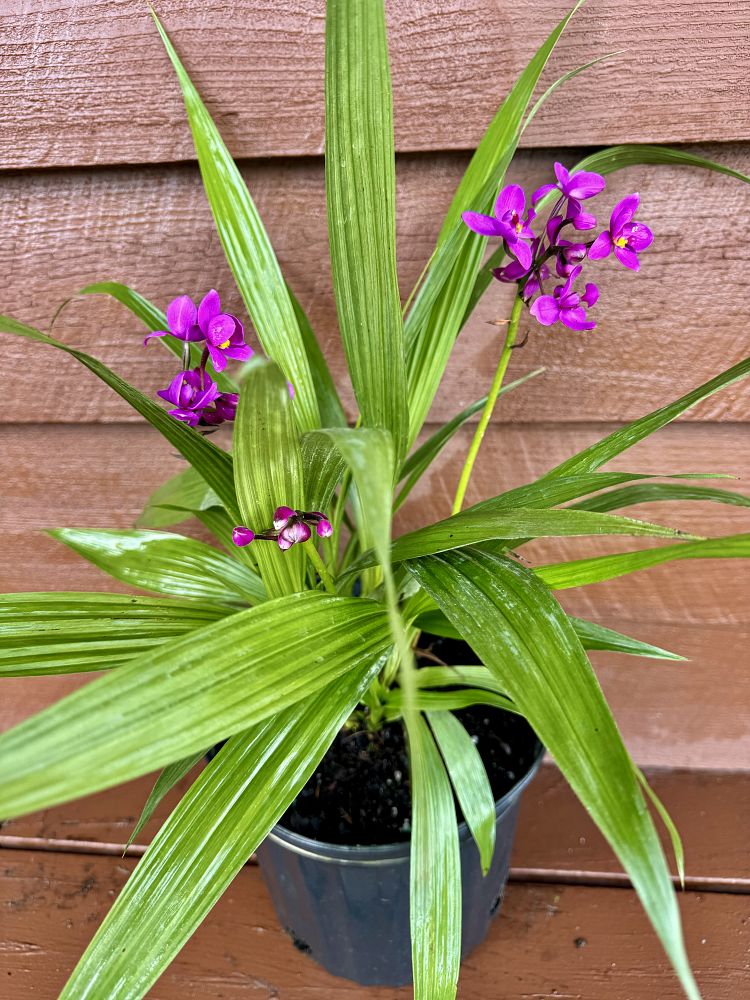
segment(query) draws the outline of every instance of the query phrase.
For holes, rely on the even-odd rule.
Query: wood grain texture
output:
[[[749,778],[747,772],[651,769],[647,773],[651,784],[669,810],[685,841],[687,876],[693,879],[750,880],[750,860],[746,848],[746,831],[750,822]],[[523,797],[512,862],[513,869],[576,873],[577,877],[592,879],[603,873],[614,873],[622,870],[604,839],[555,766],[546,762]],[[112,845],[125,844],[155,779],[153,774],[103,792],[35,814],[3,822],[0,837],[31,838],[53,841],[64,851],[66,842]],[[167,795],[137,839],[140,845],[148,843],[192,782],[192,774]]]
[[[515,883],[509,886],[499,917],[485,942],[463,962],[460,995],[465,1000],[516,1000],[520,997],[569,997],[578,1000],[680,1000],[682,995],[632,890]],[[368,989],[331,976],[298,952],[278,925],[257,867],[245,867],[198,931],[148,995],[155,1000],[198,1000],[252,996],[268,1000],[399,1000],[410,995],[410,990]],[[0,893],[4,914],[0,951],[8,996],[53,1000],[133,868],[131,859],[3,851]],[[680,896],[689,955],[707,1000],[737,1000],[750,984],[747,955],[749,933],[746,896],[690,893]]]
[[[524,387],[503,410],[511,419],[529,421],[630,420],[673,398],[750,353],[744,287],[750,236],[750,186],[715,174],[681,168],[642,167],[615,174],[600,202],[602,220],[616,200],[635,189],[641,191],[643,219],[657,232],[637,276],[608,259],[588,272],[601,284],[602,297],[593,314],[601,325],[595,332],[577,335],[558,327],[546,331],[535,324],[529,343],[514,356],[511,375],[546,365],[546,375]],[[163,306],[181,292],[199,296],[212,285],[220,291],[226,307],[244,314],[215,233],[196,168],[189,166],[91,170],[8,176],[0,187],[0,220],[5,238],[0,253],[4,276],[0,310],[47,330],[59,304],[89,282],[108,279],[122,280]],[[283,161],[247,166],[244,171],[290,283],[307,309],[352,413],[352,399],[337,330],[330,280],[322,166],[319,161]],[[69,357],[2,335],[4,369],[15,373],[5,390],[0,422],[48,421],[79,422],[138,419],[126,405]],[[158,343],[143,348],[141,325],[117,304],[100,297],[73,301],[54,323],[55,335],[100,357],[149,394],[168,382],[175,367]],[[406,296],[432,250],[441,220],[467,160],[462,154],[401,157],[398,167],[398,251],[402,292]],[[508,314],[510,288],[494,281],[458,343],[431,417],[441,422],[487,391],[499,350],[498,329],[488,323]],[[747,420],[750,416],[750,389],[736,385],[689,414],[691,420]],[[547,180],[555,153],[521,153],[509,177],[533,188]],[[750,145],[698,148],[699,152],[750,173]],[[731,219],[732,240],[716,248],[716,212]],[[569,164],[577,157],[560,153]]]
[[[103,5],[95,0],[38,0],[32,5],[7,5],[0,21],[4,72],[0,89],[0,129],[6,137],[0,159],[5,168],[180,160],[194,157],[177,85],[146,8],[136,0]],[[598,0],[586,6],[570,24],[548,69],[546,81],[609,51],[621,53],[567,86],[552,98],[523,138],[526,145],[608,144],[629,141],[737,140],[750,138],[747,116],[736,111],[747,104],[750,63],[747,11],[729,0],[671,0],[656,7],[644,0]],[[215,0],[195,5],[182,0],[156,6],[235,156],[318,155],[323,145],[323,1]],[[392,0],[387,4],[393,72],[397,147],[402,150],[471,149],[535,49],[572,4],[564,0]]]

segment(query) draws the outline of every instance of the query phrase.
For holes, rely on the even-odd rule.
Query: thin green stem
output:
[[[336,590],[333,579],[321,557],[312,539],[308,539],[304,544],[304,548],[311,564],[314,568],[323,583],[326,590],[329,594],[336,595]]]
[[[501,355],[487,399],[471,443],[458,485],[452,509],[452,514],[458,513],[462,507],[475,462],[496,403],[510,359],[511,352],[516,340],[523,303],[520,294],[514,302]]]

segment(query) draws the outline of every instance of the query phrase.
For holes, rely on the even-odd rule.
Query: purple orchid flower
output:
[[[217,426],[225,422],[230,422],[235,420],[238,398],[238,393],[221,393],[217,398],[213,407],[205,409],[201,412],[201,416],[200,423],[211,426]]]
[[[306,542],[311,536],[311,531],[309,526],[303,521],[297,518],[293,518],[290,523],[280,530],[278,537],[278,545],[280,549],[287,550],[295,544]]]
[[[273,526],[276,531],[280,530],[288,526],[292,520],[296,517],[298,512],[287,506],[282,505],[276,508],[273,517]]]
[[[541,290],[541,283],[550,277],[550,272],[548,267],[544,262],[533,270],[524,267],[515,260],[503,267],[493,269],[492,274],[498,280],[505,283],[519,283],[526,278],[523,288],[523,298],[528,299]]]
[[[228,359],[247,361],[253,354],[252,348],[245,343],[243,325],[236,316],[222,312],[218,293],[212,288],[202,300],[197,311],[197,322],[205,340],[209,355],[217,372],[223,371]]]
[[[550,183],[543,185],[532,194],[532,205],[535,206],[545,195],[554,190],[560,191],[564,198],[571,202],[579,203],[592,197],[604,190],[606,183],[604,177],[594,172],[577,171],[571,175],[567,169],[559,162],[555,162],[553,167],[558,183]]]
[[[220,396],[218,387],[201,368],[178,372],[167,388],[156,392],[160,397],[173,404],[175,408],[169,411],[170,415],[190,426],[196,426],[201,419],[202,412]]]
[[[569,328],[575,330],[590,330],[595,328],[596,324],[587,320],[586,309],[582,303],[591,308],[597,301],[599,294],[597,286],[591,282],[586,284],[584,294],[580,296],[572,290],[573,284],[583,269],[580,265],[573,268],[564,285],[560,285],[555,288],[552,295],[542,295],[534,301],[530,308],[531,313],[543,326],[549,326],[559,321]]]
[[[190,296],[184,295],[173,300],[167,308],[168,331],[153,331],[144,339],[145,344],[151,339],[170,335],[182,341],[206,341],[206,348],[217,371],[222,371],[226,366],[227,359],[248,360],[253,354],[252,348],[245,343],[243,326],[237,317],[221,312],[220,298],[216,290],[211,289],[196,307]]]
[[[534,238],[534,234],[530,226],[536,214],[531,207],[525,217],[526,195],[519,185],[508,185],[499,192],[494,208],[494,217],[471,211],[462,212],[462,219],[471,230],[481,235],[502,238],[506,252],[515,258],[527,270],[533,261],[531,247],[523,240]]]
[[[244,526],[237,526],[233,529],[232,536],[232,540],[235,545],[242,547],[252,542],[255,538],[255,534],[251,529]]]
[[[638,253],[649,247],[653,241],[653,233],[646,225],[632,221],[639,204],[639,193],[634,193],[621,200],[613,209],[608,230],[603,231],[594,241],[589,250],[589,259],[596,260],[605,258],[613,251],[619,262],[631,270],[638,271],[640,267]]]

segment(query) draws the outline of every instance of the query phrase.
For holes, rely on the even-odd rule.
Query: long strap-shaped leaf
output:
[[[106,997],[110,1000],[139,1000],[170,963],[307,780],[377,670],[377,662],[371,661],[276,717],[232,738],[200,775],[162,827],[107,916],[61,994],[60,1000]]]
[[[541,478],[546,479],[590,473],[595,471],[603,465],[715,393],[750,375],[750,358],[746,358],[685,395],[679,399],[656,410],[616,431],[556,466]]]
[[[750,497],[736,492],[708,487],[695,486],[688,484],[647,483],[621,488],[592,497],[572,505],[572,509],[606,512],[643,503],[680,500],[713,502],[742,507],[750,507]]]
[[[0,676],[26,676],[110,669],[154,648],[224,617],[229,612],[223,607],[183,600],[96,593],[60,593],[0,594]]]
[[[564,612],[544,584],[528,570],[504,558],[473,550],[428,557],[408,564],[413,575],[470,642],[476,653],[494,674],[553,755],[562,772],[620,858],[691,1000],[700,997],[685,952],[677,904],[664,855],[631,761],[588,660]]]
[[[243,179],[222,138],[160,22],[151,11],[181,87],[206,194],[226,257],[264,350],[282,369],[295,388],[295,415],[300,430],[311,430],[321,425],[314,382],[292,301],[267,233]]]
[[[65,528],[49,531],[50,535],[113,577],[133,587],[179,597],[193,598],[232,605],[237,607],[262,602],[267,597],[259,577],[243,564],[203,542],[173,533],[141,530],[83,529]]]
[[[197,511],[220,504],[219,498],[192,466],[188,466],[184,470],[169,478],[151,494],[136,524],[142,528],[158,529],[182,522],[187,519],[191,512]]]
[[[407,418],[402,317],[396,269],[395,219],[395,167],[391,87],[383,0],[328,0],[326,24],[326,188],[332,273],[341,335],[364,426],[385,429],[391,433],[398,462],[406,450]]]
[[[569,20],[581,5],[580,0],[567,15],[562,19],[532,58],[496,114],[484,135],[457,189],[447,214],[423,284],[407,317],[405,325],[407,352],[410,423],[410,441],[414,440],[429,412],[465,314],[466,307],[482,262],[487,240],[469,230],[461,221],[461,212],[468,209],[486,212],[490,210],[520,137],[523,119],[535,88],[550,55]]]
[[[520,508],[513,511],[465,511],[444,520],[401,536],[392,543],[390,555],[392,561],[399,562],[435,553],[464,547],[495,539],[523,539],[539,537],[565,537],[599,535],[621,535],[672,538],[678,537],[687,538],[693,537],[674,529],[621,516],[568,509],[550,509]],[[374,564],[378,557],[371,551],[365,553],[347,572],[352,573]]]
[[[304,498],[300,445],[292,414],[292,405],[285,377],[275,364],[264,359],[254,359],[245,368],[235,423],[233,447],[236,491],[243,524],[256,532],[271,528],[275,509],[283,504],[297,510],[303,507]],[[252,549],[269,596],[276,597],[302,590],[304,575],[304,556],[299,545],[283,553],[273,541],[258,541]]]
[[[451,1000],[455,997],[460,963],[461,929],[461,880],[459,846],[455,808],[449,779],[432,735],[421,715],[406,716],[408,735],[412,802],[412,835],[410,865],[410,919],[415,1000]]]
[[[275,600],[226,618],[145,657],[139,657],[72,694],[0,736],[0,816],[12,817],[112,786],[182,758],[265,719],[349,672],[363,670],[391,645],[388,621],[381,605],[365,599],[340,598],[309,592]]]
[[[214,490],[228,510],[236,510],[236,503],[231,456],[191,428],[172,417],[156,403],[127,383],[99,361],[83,352],[67,346],[35,328],[25,325],[10,317],[0,315],[0,331],[20,336],[32,341],[54,347],[75,358],[110,387],[156,428],[185,458]]]
[[[553,590],[562,590],[609,580],[647,568],[679,559],[708,558],[750,558],[750,533],[683,543],[679,545],[660,547],[583,559],[537,567],[534,572]]]

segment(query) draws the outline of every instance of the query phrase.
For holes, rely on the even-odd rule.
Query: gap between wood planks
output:
[[[0,849],[34,851],[69,854],[100,855],[118,857],[142,857],[145,853],[148,845],[136,844],[107,843],[94,841],[0,835]],[[514,882],[592,886],[632,889],[632,884],[626,873],[547,868],[511,867],[508,880]],[[736,877],[698,876],[692,875],[685,878],[684,891],[691,891],[740,894],[750,895],[750,878]],[[254,866],[258,864],[255,853],[248,860],[247,864]],[[672,882],[679,888],[679,878],[672,876]]]

